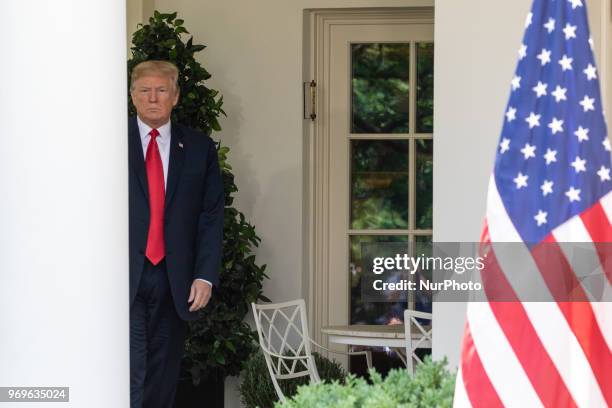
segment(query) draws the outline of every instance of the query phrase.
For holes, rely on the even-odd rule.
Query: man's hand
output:
[[[212,289],[210,284],[201,280],[196,279],[192,283],[188,303],[192,303],[189,309],[190,313],[201,309],[205,307],[209,301],[211,296],[211,289]]]

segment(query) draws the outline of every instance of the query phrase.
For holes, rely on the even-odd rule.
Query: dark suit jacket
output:
[[[217,285],[222,252],[224,198],[222,182],[215,144],[209,136],[172,122],[171,142],[165,201],[165,232],[166,264],[172,295],[177,312],[183,320],[193,320],[197,314],[189,311],[188,297],[192,281],[197,278],[205,279]],[[129,154],[129,218],[130,306],[135,298],[144,264],[149,222],[149,204],[147,178],[141,141],[136,117],[130,117],[128,124]]]

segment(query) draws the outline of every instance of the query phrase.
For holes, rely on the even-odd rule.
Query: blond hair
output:
[[[174,86],[174,90],[178,92],[178,78],[179,72],[177,66],[170,62],[161,60],[148,60],[138,64],[132,69],[130,90],[133,90],[135,82],[140,78],[146,76],[154,75],[168,77]]]

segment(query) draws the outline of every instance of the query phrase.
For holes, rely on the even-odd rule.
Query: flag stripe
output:
[[[554,238],[550,237],[545,240],[546,250],[542,251],[540,246],[534,248],[534,258],[550,285],[557,287],[560,282],[566,281],[567,286],[574,288],[573,302],[561,301],[557,303],[560,310],[567,324],[581,347],[594,375],[595,379],[601,387],[602,391],[606,394],[605,385],[602,381],[609,377],[602,368],[609,364],[608,368],[612,366],[605,342],[597,324],[592,324],[596,321],[589,302],[585,301],[587,297],[562,253],[562,249],[557,246],[558,250],[556,254],[551,253],[555,243]],[[566,293],[559,293],[560,297],[566,298]],[[566,361],[568,357],[559,356]],[[605,395],[606,401],[609,396]],[[564,288],[558,291],[563,292]],[[584,372],[587,369],[583,367]]]
[[[598,324],[606,342],[608,349],[608,353],[612,348],[612,302],[597,302],[592,304],[593,311],[596,318]],[[609,291],[610,286],[606,287]]]
[[[609,227],[610,223],[603,206],[605,196],[602,200],[581,215],[581,218],[596,248],[600,261],[609,283],[612,284],[612,253],[611,249],[612,241],[612,229]]]
[[[567,321],[567,322],[584,352],[602,392],[608,406],[612,406],[612,355],[604,339],[589,302],[560,302],[559,307]],[[596,392],[593,388],[592,392]]]
[[[526,311],[549,355],[553,361],[577,404],[581,407],[605,407],[606,403],[595,377],[580,345],[574,336],[557,303],[547,302],[523,302]]]
[[[598,249],[592,241],[591,235],[581,216],[575,216],[552,231],[552,236],[547,237],[548,240],[554,239],[560,247],[569,265],[572,275],[577,279],[576,282],[582,286],[586,299],[593,301],[598,300],[602,300],[602,293],[603,287],[608,285],[607,278],[603,270],[601,260],[606,257],[605,253],[609,251],[604,245]]]
[[[549,236],[542,243],[535,246],[532,250],[532,255],[555,301],[561,302],[568,301],[588,301],[589,299],[587,295],[582,288],[580,283],[576,277],[574,271],[568,263],[564,255],[562,250],[553,238]]]
[[[456,386],[464,389],[463,393],[468,398],[470,402],[469,406],[476,408],[489,408],[504,407],[491,383],[483,366],[471,334],[469,322],[466,322],[464,336],[462,351],[462,363],[459,370],[458,376],[461,380],[462,384]],[[465,406],[465,400],[460,397],[458,401],[456,393],[454,403],[455,407]]]
[[[552,360],[574,399],[579,406],[589,406],[584,404],[592,399],[602,403],[594,406],[604,406],[605,402],[589,364],[581,347],[574,336],[565,318],[555,302],[546,302],[534,303],[524,302],[523,305],[531,322],[543,344],[545,349]],[[496,185],[493,181],[489,187],[489,197],[487,207],[487,224],[490,237],[497,240],[508,242],[515,238],[518,234],[511,223],[500,199],[496,197],[497,191]],[[497,259],[501,271],[511,271],[516,267],[513,259]],[[521,256],[537,263],[528,252]],[[546,313],[539,311],[538,305],[546,305]],[[512,322],[518,325],[525,325],[523,321],[517,319]],[[588,396],[591,392],[599,396]],[[491,218],[490,214],[495,214],[495,218]],[[537,265],[532,270],[537,269]],[[520,294],[516,293],[520,299]]]
[[[499,326],[488,303],[469,303],[467,315],[473,341],[488,377],[504,406],[529,407],[539,407],[543,406],[538,396],[517,359],[503,332]],[[521,389],[520,393],[516,393],[515,389]]]
[[[521,364],[544,405],[548,407],[554,406],[575,407],[576,404],[553,362],[550,358],[528,316],[522,304],[518,301],[498,264],[494,254],[490,253],[487,257],[486,274],[483,278],[487,297],[491,298],[488,287],[496,287],[498,291],[504,293],[504,298],[515,301],[499,302],[489,302],[491,308],[498,322]],[[515,297],[512,300],[510,294]]]
[[[455,391],[454,395],[453,404],[454,408],[472,408],[472,405],[468,397],[463,380],[463,373],[460,365],[456,375]],[[497,406],[501,406],[501,404]]]
[[[609,192],[601,198],[600,203],[601,206],[608,219],[608,227],[612,222],[612,192]],[[609,242],[611,241],[606,241]]]

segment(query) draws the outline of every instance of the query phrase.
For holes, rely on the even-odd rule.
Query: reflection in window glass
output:
[[[414,293],[414,310],[430,313],[432,312],[432,293],[429,291],[417,289]],[[414,246],[415,244],[414,252],[416,256],[420,256],[429,257],[433,255],[432,246],[432,235],[418,235],[414,237]],[[432,271],[428,270],[420,270],[416,272],[415,281],[426,279],[429,280],[433,279]],[[429,324],[429,321],[421,321],[422,324]]]
[[[433,133],[433,103],[434,81],[434,43],[416,43],[416,61],[417,81],[416,88],[417,92],[416,111],[416,129],[417,133]]]
[[[364,243],[383,242],[408,242],[408,236],[355,235],[350,237],[350,256],[349,269],[351,289],[350,324],[370,324],[375,325],[398,324],[403,323],[403,312],[407,306],[407,302],[403,301],[397,302],[367,302],[362,299],[361,292],[361,281],[364,269],[368,266],[363,264],[362,249],[361,245]]]
[[[351,44],[352,76],[351,80],[352,90],[352,108],[351,133],[408,133],[409,91],[409,44],[399,43],[370,43],[368,44]]]
[[[408,140],[351,140],[351,229],[404,229],[408,227]]]
[[[415,193],[416,203],[416,228],[421,229],[432,229],[433,201],[433,140],[428,140],[418,139],[415,141],[416,147],[416,189]]]

